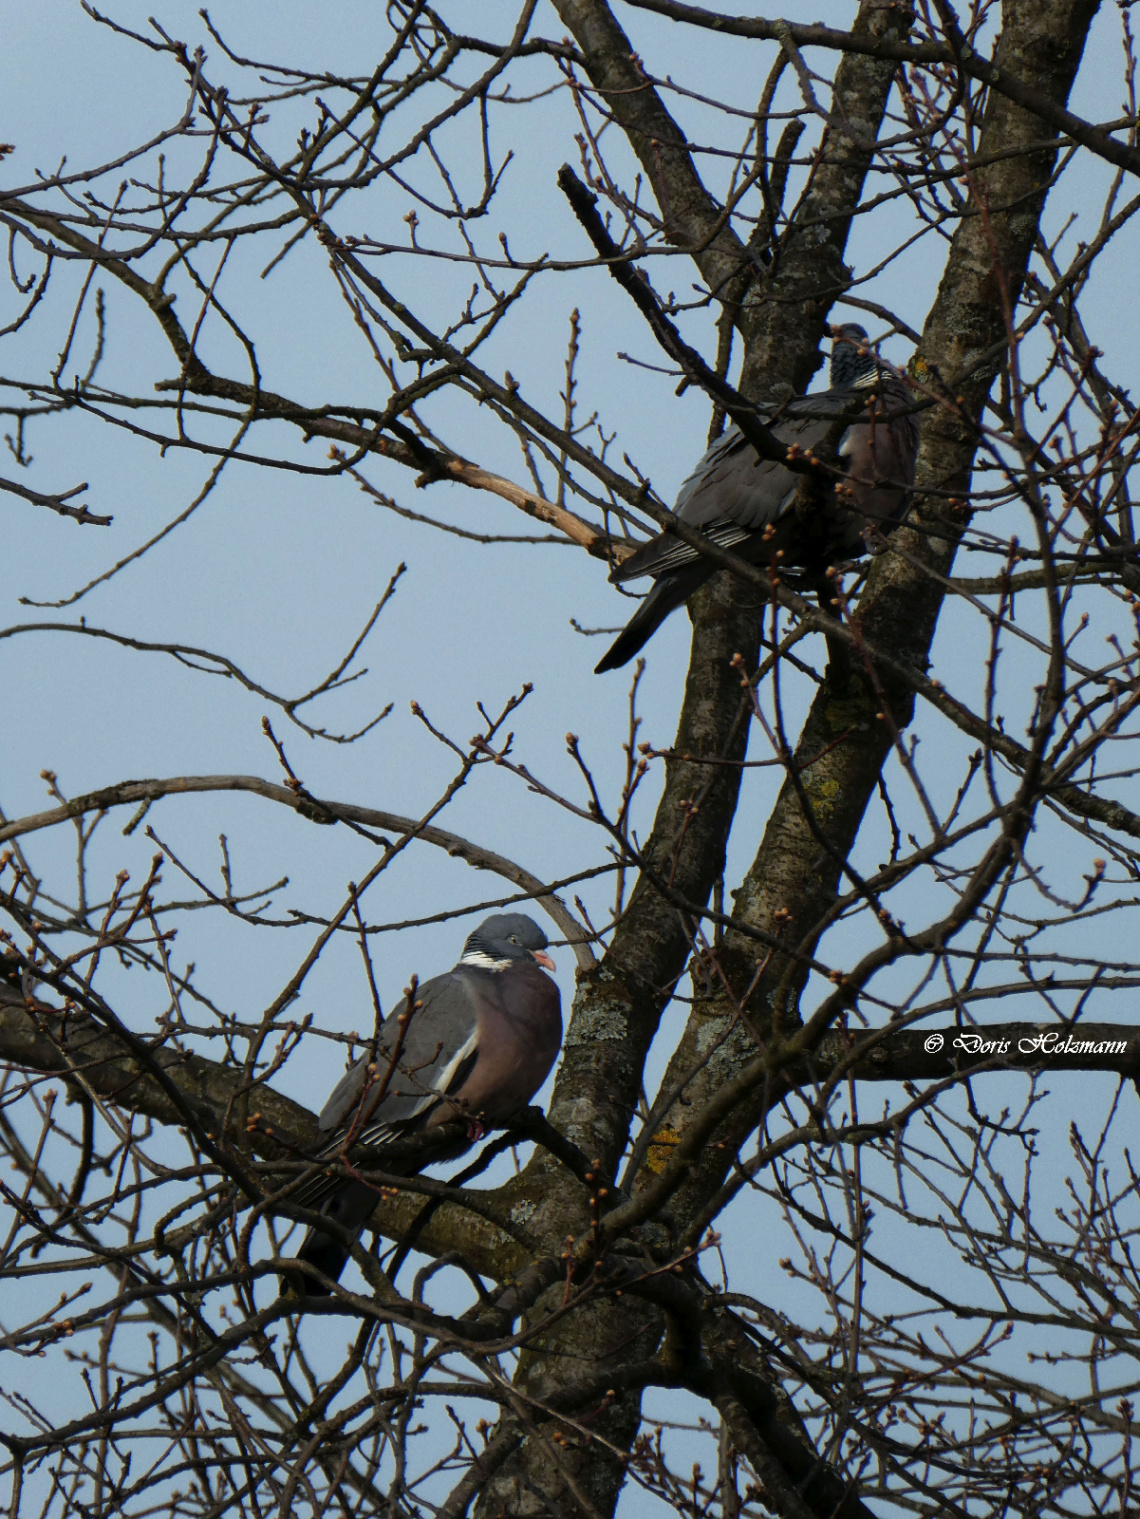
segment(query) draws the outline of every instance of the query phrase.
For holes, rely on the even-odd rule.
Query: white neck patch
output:
[[[461,960],[461,964],[490,970],[496,972],[501,972],[516,962],[510,959],[495,960],[489,955],[480,951],[473,951],[464,955]]]

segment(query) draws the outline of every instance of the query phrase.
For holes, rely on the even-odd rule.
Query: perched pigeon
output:
[[[767,418],[776,438],[804,450],[820,446],[835,422],[874,395],[871,419],[848,426],[837,451],[845,475],[814,522],[804,523],[791,510],[800,476],[774,461],[761,459],[733,425],[712,445],[680,490],[673,510],[685,524],[703,531],[714,543],[753,562],[764,562],[783,549],[783,565],[820,566],[866,552],[875,529],[886,530],[901,516],[914,475],[918,430],[913,416],[901,413],[912,401],[904,382],[863,345],[868,333],[855,323],[834,330],[828,391],[792,399]],[[611,579],[620,583],[650,574],[656,582],[596,669],[598,674],[627,664],[673,610],[685,602],[716,569],[714,562],[670,532],[661,532],[613,569]]]
[[[468,1136],[420,1164],[455,1158],[489,1127],[504,1124],[530,1101],[545,1079],[560,1049],[562,1026],[558,988],[541,967],[553,970],[544,933],[530,918],[517,912],[490,916],[467,938],[461,959],[453,969],[418,986],[410,1018],[405,996],[382,1024],[374,1061],[370,1052],[355,1063],[334,1089],[317,1121],[322,1135],[329,1138],[317,1156],[331,1161],[358,1147],[375,1146],[458,1119],[466,1120]],[[350,1230],[361,1230],[379,1200],[378,1189],[364,1181],[322,1176],[292,1195],[293,1202],[318,1210]],[[307,1234],[297,1255],[335,1281],[349,1257],[343,1245],[315,1227]],[[319,1295],[323,1289],[312,1279],[295,1272],[282,1277],[283,1290]],[[378,1156],[379,1169],[389,1169]]]

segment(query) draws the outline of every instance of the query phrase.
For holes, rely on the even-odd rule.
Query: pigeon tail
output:
[[[684,603],[716,567],[709,561],[688,567],[683,571],[662,576],[645,597],[629,622],[594,669],[598,674],[622,667],[637,654],[665,619],[678,607]]]
[[[377,1188],[356,1180],[341,1186],[328,1200],[321,1212],[349,1231],[359,1232],[373,1212],[379,1199]],[[350,1248],[317,1227],[308,1230],[296,1255],[296,1259],[317,1269],[332,1281],[338,1280],[350,1256]],[[332,1289],[323,1285],[307,1273],[284,1270],[279,1275],[282,1294],[286,1296],[328,1297]]]
[[[326,1234],[314,1230],[309,1233],[297,1255],[297,1259],[315,1268],[332,1281],[338,1280],[349,1258],[349,1250]],[[279,1280],[282,1296],[322,1298],[332,1296],[332,1288],[317,1280],[305,1272],[295,1270],[279,1272]]]

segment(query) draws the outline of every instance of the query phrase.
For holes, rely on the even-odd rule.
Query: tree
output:
[[[1123,115],[1099,126],[1068,109],[1086,49],[1100,82],[1110,55],[1094,0],[978,1],[967,11],[864,0],[841,29],[728,14],[669,0],[553,0],[479,9],[393,0],[354,72],[242,45],[212,20],[137,28],[83,7],[133,77],[182,95],[160,130],[107,94],[136,137],[110,161],[69,161],[1,192],[11,251],[9,513],[43,509],[78,523],[85,569],[66,605],[146,576],[203,503],[260,477],[307,483],[312,526],[271,550],[305,568],[325,500],[349,478],[383,511],[414,519],[431,591],[388,590],[326,679],[269,682],[222,648],[56,618],[18,621],[1,633],[11,660],[48,632],[55,662],[80,645],[154,653],[239,686],[263,711],[273,770],[112,779],[71,797],[49,770],[49,807],[3,822],[2,1136],[10,1156],[4,1348],[90,1396],[65,1411],[8,1375],[3,1432],[14,1514],[269,1512],[595,1516],[663,1507],[682,1514],[1067,1513],[1127,1507],[1132,1489],[1136,1179],[1116,1137],[1140,1062],[1140,1029],[1127,1023],[1140,816],[1126,806],[1140,677],[1131,481],[1137,414],[1112,367],[1112,329],[1094,299],[1139,207],[1133,43],[1123,5]],[[530,688],[482,711],[475,738],[424,707],[406,786],[436,746],[454,767],[433,804],[409,815],[316,791],[293,737],[336,741],[314,767],[376,754],[378,716],[347,732],[322,712],[355,698],[365,640],[409,649],[429,620],[446,628],[473,700],[501,654],[494,633],[536,562],[553,538],[597,584],[647,531],[680,526],[606,410],[632,374],[659,436],[702,397],[710,435],[810,386],[830,324],[855,315],[906,374],[922,439],[909,517],[871,557],[817,576],[752,564],[687,531],[718,571],[690,603],[691,643],[673,742],[643,741],[637,669],[620,732],[603,696],[560,771],[535,732],[510,732]],[[502,879],[479,903],[447,897],[444,922],[492,902],[537,903],[574,951],[578,983],[552,1097],[455,1167],[408,1180],[392,1150],[344,1156],[378,1191],[374,1225],[331,1301],[278,1298],[276,1268],[310,1215],[289,1200],[312,1165],[322,1053],[367,1047],[394,920],[376,892],[400,863],[439,851]],[[321,848],[355,879],[331,906],[292,914],[223,835],[221,887],[205,862],[227,791],[290,818],[291,875]],[[175,483],[204,470],[172,515],[106,562],[115,474],[161,458]],[[185,965],[175,932],[207,954],[269,956],[277,987],[246,1017],[212,963]],[[357,1009],[352,1033],[313,1022],[329,962]],[[840,469],[828,449],[794,461],[805,514]],[[633,358],[582,355],[592,325],[629,332]],[[52,473],[64,450],[93,457],[91,499]],[[328,353],[367,354],[372,377],[346,398]],[[173,703],[163,720],[188,758],[213,742]],[[464,574],[480,579],[487,620],[458,625]],[[220,575],[234,573],[238,524],[210,528]],[[283,597],[261,647],[303,642]],[[560,873],[540,846],[545,818],[577,862]],[[495,497],[533,519],[526,532],[502,532]],[[527,859],[508,858],[515,809],[524,809]],[[440,555],[431,527],[468,540],[463,558]],[[393,498],[402,478],[425,489],[424,513]],[[680,687],[665,635],[648,655]],[[116,724],[113,674],[100,689],[108,729]],[[564,356],[548,344],[554,319],[570,322]],[[557,638],[568,670],[591,644]],[[72,827],[77,877],[55,840]],[[58,662],[35,677],[53,703]],[[1070,1133],[1067,1176],[1050,1132]]]

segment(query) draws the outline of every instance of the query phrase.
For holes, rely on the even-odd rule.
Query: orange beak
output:
[[[554,971],[556,967],[551,957],[542,951],[531,951],[532,959],[541,966],[550,971]]]

